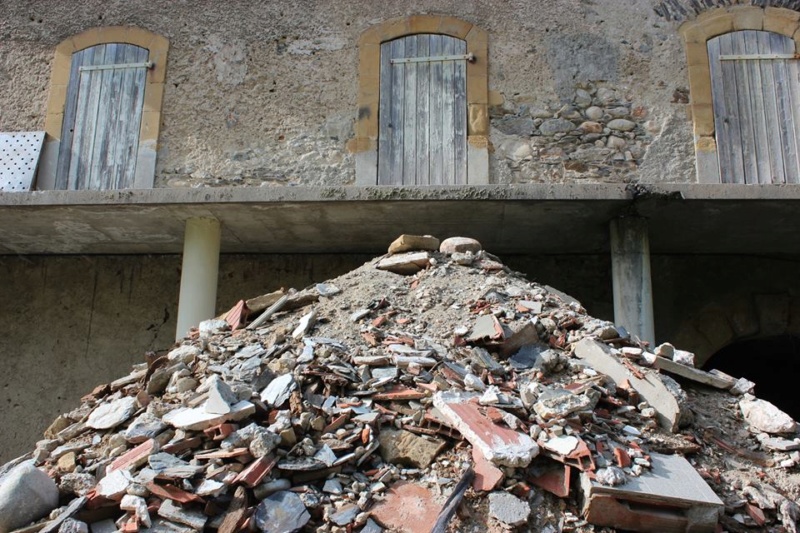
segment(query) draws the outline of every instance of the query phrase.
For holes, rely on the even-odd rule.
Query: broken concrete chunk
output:
[[[208,389],[208,398],[205,404],[205,411],[212,414],[228,414],[231,410],[231,405],[238,403],[238,398],[229,385],[223,381],[218,375],[214,375],[207,381]]]
[[[739,406],[746,422],[755,429],[762,432],[773,434],[788,434],[797,431],[797,424],[791,417],[779,409],[773,404],[765,400],[758,399],[746,394],[739,402]]]
[[[434,251],[439,248],[439,239],[430,235],[423,235],[425,236],[403,234],[390,244],[388,251],[389,254],[396,254],[411,251],[425,250]]]
[[[133,478],[129,471],[125,470],[115,470],[104,477],[100,480],[96,487],[97,494],[111,500],[120,500],[133,482]]]
[[[198,347],[191,345],[183,345],[170,351],[167,355],[168,360],[178,363],[182,363],[188,365],[192,363],[202,352]]]
[[[21,527],[48,515],[58,505],[59,491],[55,483],[47,474],[35,467],[32,461],[26,461],[16,466],[0,478],[0,532],[5,533]]]
[[[407,275],[414,274],[420,270],[429,266],[431,257],[428,252],[413,252],[387,257],[380,260],[377,265],[377,269],[385,270],[399,274]]]
[[[207,517],[197,510],[193,510],[184,508],[169,499],[165,499],[162,503],[158,511],[159,516],[168,520],[191,527],[196,530],[202,530],[207,522]]]
[[[291,392],[297,388],[297,384],[292,374],[284,374],[272,380],[266,388],[262,391],[260,396],[262,401],[273,407],[279,407],[287,401]]]
[[[539,447],[528,435],[496,424],[480,411],[477,395],[450,392],[446,393],[438,392],[433,397],[433,402],[444,418],[466,438],[473,446],[478,447],[486,458],[495,464],[514,467],[525,467],[539,452]]]
[[[731,385],[728,381],[720,378],[712,374],[685,364],[682,364],[672,360],[657,356],[653,366],[665,372],[720,389],[725,390],[729,389]]]
[[[656,372],[642,368],[640,372],[641,378],[635,375],[615,356],[607,345],[591,338],[584,338],[575,347],[575,356],[584,360],[595,370],[609,377],[618,385],[628,379],[632,386],[657,412],[657,417],[661,426],[673,432],[677,432],[681,424],[690,418],[690,412],[660,378]]]
[[[89,416],[87,422],[87,426],[96,429],[110,429],[128,420],[135,412],[137,408],[136,403],[136,399],[132,397],[124,397],[108,403],[104,403],[98,406]]]
[[[518,526],[526,523],[531,513],[531,509],[529,504],[513,495],[503,491],[489,493],[489,513],[492,517],[509,526]]]
[[[220,333],[229,329],[230,329],[230,325],[225,320],[217,319],[211,319],[200,322],[198,329],[201,337],[206,338]]]
[[[730,389],[730,393],[737,395],[752,394],[755,388],[756,384],[753,382],[743,377],[737,380]]]
[[[575,394],[563,388],[547,389],[539,396],[538,400],[533,407],[536,413],[545,420],[549,420],[555,418],[565,417],[575,412],[592,408],[597,402],[597,398],[591,398],[587,395],[583,394]]]
[[[445,441],[437,438],[420,436],[405,430],[381,429],[379,437],[381,457],[388,463],[409,466],[415,468],[427,468],[446,445]]]
[[[475,239],[464,237],[450,237],[441,242],[439,249],[440,252],[445,254],[462,253],[470,252],[474,254],[482,250],[482,246],[480,242]]]
[[[614,466],[608,466],[610,467],[599,469],[596,473],[595,478],[598,483],[608,486],[614,486],[623,485],[627,480],[625,473],[621,468]]]
[[[291,533],[300,529],[311,519],[300,497],[295,493],[288,491],[280,491],[265,498],[257,507],[254,516],[255,525],[258,529],[266,533]]]
[[[687,351],[675,349],[672,359],[675,363],[688,366],[693,368],[695,365],[695,354]]]
[[[544,448],[559,455],[566,456],[572,453],[577,447],[579,443],[579,439],[570,435],[562,435],[548,440],[543,443]]]
[[[629,477],[624,485],[608,486],[592,481],[587,473],[582,474],[581,483],[584,499],[584,517],[595,526],[607,526],[626,530],[648,532],[679,531],[692,532],[714,532],[723,503],[686,459],[680,456],[651,453],[652,469],[645,471],[638,477]],[[663,511],[671,508],[670,512]]]

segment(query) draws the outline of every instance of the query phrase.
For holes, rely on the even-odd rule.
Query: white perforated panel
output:
[[[6,191],[13,192],[30,190],[34,179],[43,143],[45,132],[35,132],[12,133],[0,132],[0,191]]]

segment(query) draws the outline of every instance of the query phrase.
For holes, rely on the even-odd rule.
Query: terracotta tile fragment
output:
[[[150,455],[159,451],[158,443],[154,439],[150,439],[133,448],[116,459],[106,468],[107,473],[122,469],[133,469],[147,462]]]
[[[241,483],[247,487],[252,488],[259,484],[269,472],[273,469],[277,462],[276,458],[268,456],[264,456],[254,461],[235,478],[234,483]]]
[[[501,482],[504,476],[503,472],[484,457],[478,449],[473,447],[472,450],[472,456],[474,464],[474,470],[475,474],[472,485],[474,490],[479,491],[491,491]]]
[[[204,502],[203,498],[192,493],[190,493],[173,485],[159,485],[153,482],[151,482],[146,484],[147,489],[154,495],[163,499],[169,499],[177,502],[183,504],[194,502]]]
[[[372,517],[386,528],[406,533],[416,533],[430,530],[431,526],[435,523],[442,507],[435,502],[434,494],[425,487],[409,482],[401,482],[390,487],[386,494],[386,498],[373,507],[371,511]]]

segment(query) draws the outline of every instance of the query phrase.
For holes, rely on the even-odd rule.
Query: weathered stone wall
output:
[[[94,26],[135,25],[169,38],[170,45],[157,166],[156,187],[237,185],[354,184],[354,159],[344,146],[353,133],[357,99],[358,37],[365,29],[388,19],[418,13],[436,13],[464,19],[485,29],[489,36],[489,85],[492,108],[490,183],[585,181],[694,181],[691,123],[686,108],[687,81],[683,45],[675,23],[656,13],[656,0],[582,2],[577,0],[532,3],[515,0],[505,2],[441,0],[387,3],[362,1],[171,2],[167,7],[140,0],[86,0],[77,5],[56,0],[10,0],[4,3],[0,40],[0,131],[35,130],[43,127],[53,53],[58,42]],[[633,121],[634,129],[614,129],[613,119]]]

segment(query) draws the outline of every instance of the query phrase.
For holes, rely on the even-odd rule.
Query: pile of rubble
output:
[[[532,283],[512,271],[470,239],[403,236],[392,244],[389,254],[336,279],[299,291],[280,291],[236,304],[224,317],[203,322],[193,334],[163,356],[151,354],[127,376],[91,391],[80,406],[56,419],[32,452],[0,468],[0,531],[80,532],[305,531],[329,532],[428,531],[614,531],[797,531],[800,489],[798,424],[771,404],[753,397],[751,382],[693,368],[693,355],[665,344],[651,349],[614,324],[589,317],[578,301],[552,288]]]

